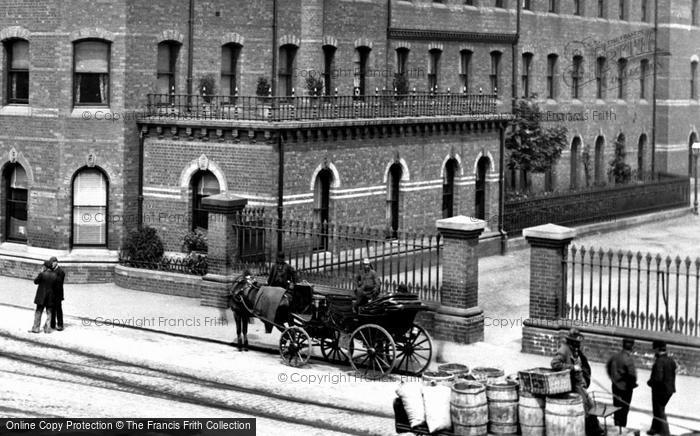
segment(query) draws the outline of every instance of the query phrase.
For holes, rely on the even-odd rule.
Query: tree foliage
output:
[[[518,101],[514,113],[515,117],[510,126],[506,135],[506,141],[505,145],[509,152],[508,168],[530,172],[539,173],[546,172],[558,160],[567,144],[567,127],[560,126],[545,128],[540,125],[541,113],[537,104],[532,99]]]

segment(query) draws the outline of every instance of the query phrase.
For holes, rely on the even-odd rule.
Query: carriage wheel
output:
[[[350,358],[350,363],[355,370],[368,378],[377,379],[389,374],[394,367],[396,355],[396,345],[390,334],[385,329],[378,325],[374,324],[367,324],[356,329],[352,334],[348,351]]]
[[[335,330],[332,333],[331,337],[325,337],[321,339],[320,344],[321,353],[325,360],[334,363],[348,363],[348,355],[340,347],[339,343],[340,333]]]
[[[293,326],[283,331],[280,340],[280,353],[283,360],[289,365],[295,367],[299,367],[303,365],[309,360],[311,353],[311,339],[307,332],[302,327]]]
[[[431,361],[433,345],[431,338],[425,329],[418,325],[414,324],[403,336],[396,338],[397,350],[398,352],[396,360],[396,369],[410,373],[417,374],[422,373],[429,365]]]

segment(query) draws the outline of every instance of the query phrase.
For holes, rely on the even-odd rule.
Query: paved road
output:
[[[372,435],[393,434],[393,420],[384,412],[375,412],[369,407],[350,408],[322,395],[300,395],[299,391],[310,388],[305,379],[328,375],[328,386],[319,386],[323,390],[333,390],[331,375],[350,384],[354,382],[340,369],[316,363],[302,370],[283,366],[276,355],[257,352],[240,353],[227,346],[127,329],[91,331],[76,329],[37,335],[28,334],[26,330],[0,327],[0,377],[2,381],[0,400],[0,416],[27,417],[163,417],[182,418],[257,417],[258,435],[297,434],[337,435],[342,434]],[[3,326],[9,321],[26,318],[26,312],[19,309],[3,309]]]

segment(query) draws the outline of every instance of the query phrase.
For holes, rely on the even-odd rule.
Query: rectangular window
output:
[[[582,15],[582,0],[574,0],[574,15],[578,15],[578,16]]]
[[[367,67],[371,48],[364,46],[362,46],[355,49],[355,55],[354,62],[355,66],[354,73],[354,91],[356,95],[361,97],[366,95],[367,77]]]
[[[581,90],[582,68],[582,62],[583,60],[581,56],[576,56],[573,58],[572,71],[572,98],[577,99],[581,98]]]
[[[597,14],[599,18],[605,18],[605,0],[597,0],[597,4],[598,14]]]
[[[237,44],[228,44],[222,47],[222,59],[221,82],[221,94],[224,96],[235,96],[237,92],[237,80],[238,62],[241,46]]]
[[[648,60],[641,60],[640,65],[640,99],[646,99],[646,76],[649,74],[648,69],[649,71],[648,64]]]
[[[532,6],[531,5],[531,0],[523,0],[523,9],[526,10],[531,10]]]
[[[429,51],[429,63],[428,80],[429,90],[437,92],[439,84],[438,83],[441,52],[441,50],[434,49]]]
[[[643,22],[647,22],[648,20],[648,15],[647,4],[648,0],[641,0],[641,19]]]
[[[695,26],[696,25],[698,24],[698,16],[697,18],[698,12],[698,0],[691,0],[691,25]]]
[[[96,105],[105,106],[109,104],[109,65],[110,49],[109,44],[103,41],[82,41],[74,44],[74,105]]]
[[[618,62],[618,99],[622,100],[626,99],[626,76],[627,72],[626,71],[627,61],[624,59],[620,59]]]
[[[501,52],[491,52],[491,69],[490,80],[491,88],[490,92],[498,95],[500,89],[499,82],[500,68]]]
[[[624,20],[626,19],[626,15],[625,0],[619,0],[619,18],[620,20]]]
[[[324,72],[323,76],[324,92],[327,95],[333,95],[333,82],[332,84],[336,47],[328,45],[325,46],[323,46],[324,62]]]
[[[107,207],[107,186],[106,179],[98,170],[87,169],[80,172],[74,180],[73,191],[73,245],[106,245],[106,225],[107,221],[98,217],[106,217]],[[85,216],[94,218],[86,221]]]
[[[470,92],[470,74],[472,54],[471,50],[462,50],[460,53],[460,77],[462,86],[462,90],[465,94]]]
[[[278,92],[278,95],[289,97],[293,95],[293,75],[296,52],[296,47],[291,45],[287,45],[280,47],[279,52]]]
[[[605,99],[605,94],[606,82],[605,78],[606,74],[606,58],[601,57],[596,60],[596,99]]]
[[[495,7],[500,8],[504,8],[504,0],[496,0],[495,5]]]
[[[691,63],[690,80],[690,99],[694,99],[693,100],[697,99],[697,67],[698,63],[697,62],[693,62]]]
[[[557,95],[556,77],[557,63],[557,55],[553,54],[550,54],[547,59],[547,98],[552,99],[556,99]]]
[[[28,104],[29,84],[29,42],[22,40],[11,40],[5,43],[6,53],[7,89],[7,96],[6,101],[10,104]]]
[[[523,95],[524,98],[528,98],[530,95],[530,81],[531,65],[533,57],[533,53],[525,53],[522,57],[522,68],[521,83]]]
[[[550,0],[548,1],[549,5],[548,8],[548,12],[553,13],[557,13],[557,0]]]
[[[179,44],[174,42],[164,42],[157,45],[157,91],[159,94],[172,95],[176,94],[176,65],[179,48]]]

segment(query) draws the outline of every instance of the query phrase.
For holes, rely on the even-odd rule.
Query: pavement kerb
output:
[[[173,337],[210,343],[230,346],[230,342],[184,334],[171,332],[164,330],[148,328],[130,325],[123,325],[119,327],[128,328],[134,330],[167,335]],[[394,419],[394,415],[389,413],[383,413],[374,409],[366,408],[357,408],[349,407],[345,404],[332,404],[333,407],[345,409],[352,412],[357,412],[372,415],[377,417]],[[263,387],[257,387],[239,386],[244,389],[255,390],[263,394],[286,400],[290,399],[274,391]],[[279,350],[271,348],[257,345],[249,345],[249,349],[270,354],[278,354]],[[304,402],[320,406],[328,405],[328,403],[302,398],[293,399],[298,402]],[[9,307],[18,309],[34,311],[34,309],[26,306],[16,305],[4,303],[0,303],[0,306]],[[68,316],[64,315],[64,318],[78,320],[90,320],[86,317],[74,316]],[[43,345],[47,345],[43,342],[20,337],[16,337],[19,339],[32,342]],[[78,350],[84,353],[92,353],[90,350],[78,348]],[[310,357],[319,362],[324,362],[324,360],[315,356]],[[208,381],[217,381],[212,379]]]

